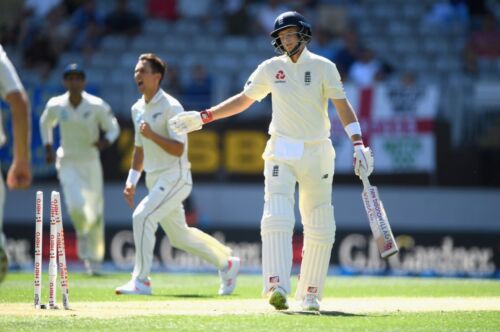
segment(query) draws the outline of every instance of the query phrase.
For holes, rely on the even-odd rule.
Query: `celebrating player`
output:
[[[221,281],[219,295],[230,295],[235,287],[240,264],[240,258],[230,256],[232,250],[207,234],[195,228],[187,226],[182,202],[187,198],[192,188],[192,181],[188,156],[187,134],[174,134],[168,127],[168,120],[183,111],[182,104],[159,87],[165,73],[166,64],[154,54],[142,54],[135,68],[135,80],[139,90],[143,95],[132,107],[132,118],[135,130],[135,144],[133,152],[132,163],[123,193],[129,206],[134,207],[135,189],[143,169],[146,173],[146,183],[149,193],[138,205],[133,214],[133,229],[136,252],[134,268],[131,281],[116,289],[116,294],[151,294],[150,273],[155,242],[155,233],[159,223],[162,226],[172,245],[204,259],[218,268]]]
[[[0,97],[8,103],[11,109],[13,136],[13,160],[7,174],[7,186],[11,189],[25,189],[30,186],[32,178],[30,166],[30,149],[31,137],[30,104],[22,84],[13,65],[0,44]],[[2,178],[0,175],[0,282],[4,280],[8,267],[8,258],[5,249],[5,244],[6,240],[3,231],[3,211],[5,199],[5,186]],[[3,130],[3,126],[0,126],[0,145],[4,144],[6,140]]]
[[[312,53],[306,47],[312,36],[311,29],[305,18],[297,12],[285,12],[277,17],[271,34],[273,46],[280,55],[261,63],[248,79],[242,92],[209,109],[200,112],[192,111],[179,114],[170,120],[171,128],[180,135],[199,129],[206,123],[240,113],[249,108],[256,100],[261,101],[267,94],[272,93],[272,119],[269,129],[270,138],[263,155],[265,162],[265,202],[261,225],[262,251],[262,264],[264,283],[264,293],[269,294],[269,303],[279,310],[288,308],[287,296],[290,292],[290,276],[292,264],[292,235],[295,221],[294,212],[294,192],[297,181],[299,185],[299,205],[304,231],[304,242],[300,278],[295,295],[304,310],[318,311],[328,270],[335,233],[335,225],[332,202],[332,187],[335,153],[330,138],[330,123],[327,111],[328,100],[332,101],[346,132],[353,142],[356,174],[362,169],[368,175],[373,171],[373,158],[370,148],[364,146],[359,122],[346,96],[335,64],[325,58]]]
[[[63,72],[63,83],[68,92],[50,99],[40,119],[40,128],[41,136],[46,152],[46,162],[50,164],[55,162],[60,182],[63,190],[65,202],[76,232],[79,258],[84,261],[87,271],[90,275],[99,274],[105,251],[104,225],[103,214],[103,181],[102,168],[99,156],[99,151],[107,147],[117,139],[120,131],[119,125],[108,104],[100,98],[84,91],[86,76],[84,70],[77,64],[69,64]],[[61,144],[57,151],[57,157],[52,146],[53,142],[53,127],[60,126]],[[100,138],[100,130],[104,131],[104,137]]]

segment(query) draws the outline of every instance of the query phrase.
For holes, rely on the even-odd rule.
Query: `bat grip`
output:
[[[365,173],[363,169],[360,169],[359,172],[359,176],[362,181],[364,187],[367,188],[371,186],[370,182],[367,175]]]

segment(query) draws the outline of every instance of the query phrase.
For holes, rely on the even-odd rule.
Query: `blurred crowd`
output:
[[[38,74],[42,79],[47,79],[57,66],[63,52],[78,52],[89,59],[99,48],[103,37],[114,34],[140,38],[145,20],[156,19],[171,22],[186,19],[195,24],[207,26],[217,24],[223,27],[225,35],[252,37],[266,35],[272,30],[275,17],[286,10],[298,10],[313,23],[313,40],[310,46],[311,50],[335,62],[344,81],[349,81],[362,87],[371,85],[401,71],[395,63],[388,62],[383,54],[379,54],[362,40],[358,31],[358,23],[349,19],[349,9],[366,1],[360,0],[280,0],[260,1],[238,0],[142,0],[143,11],[139,13],[131,7],[132,1],[115,0],[106,6],[109,10],[103,11],[98,0],[8,0],[0,3],[0,44],[21,50],[23,67]],[[419,24],[444,31],[449,30],[463,31],[466,36],[463,48],[462,64],[464,74],[476,76],[480,67],[500,60],[500,31],[498,27],[498,20],[490,5],[495,1],[481,0],[437,0],[429,2]],[[209,103],[213,82],[208,69],[199,63],[192,67],[191,79],[187,84],[180,82],[178,69],[171,67],[164,86],[175,95],[187,93],[193,96],[193,106]],[[406,75],[418,77],[418,73],[400,73]],[[389,1],[387,7],[394,3]]]
[[[105,14],[97,10],[96,0],[36,0],[16,1],[12,0],[2,6],[7,10],[11,19],[2,22],[1,27],[0,42],[4,45],[14,45],[22,49],[22,58],[24,66],[39,73],[41,77],[48,77],[50,73],[57,65],[60,55],[66,51],[79,52],[90,57],[94,51],[99,48],[99,44],[102,37],[107,34],[122,34],[133,36],[139,33],[144,19],[127,8],[127,0],[115,0],[115,8]]]

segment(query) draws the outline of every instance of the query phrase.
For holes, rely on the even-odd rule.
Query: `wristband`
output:
[[[353,143],[353,147],[356,148],[360,147],[363,148],[364,146],[364,144],[362,140],[358,140],[351,142]]]
[[[346,132],[350,139],[353,135],[357,135],[356,134],[362,136],[360,124],[359,122],[352,122],[345,126],[344,128]]]
[[[134,169],[130,169],[128,175],[126,182],[126,186],[132,185],[134,187],[136,186],[141,176],[141,172],[138,171]]]
[[[200,112],[200,116],[202,120],[203,123],[205,124],[210,122],[213,121],[213,115],[211,111],[209,110],[204,110]]]

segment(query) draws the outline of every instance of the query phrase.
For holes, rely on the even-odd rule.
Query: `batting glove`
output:
[[[359,178],[360,174],[360,170],[363,170],[364,174],[368,176],[373,172],[374,166],[374,159],[373,152],[370,147],[365,147],[362,141],[355,141],[354,144],[354,155],[353,153],[354,161],[354,169],[355,173]]]
[[[189,133],[201,129],[204,124],[212,121],[212,115],[210,111],[205,111],[200,112],[194,111],[189,111],[180,113],[176,115],[169,120],[169,126],[176,134],[180,135]]]

